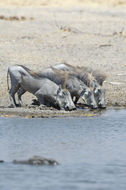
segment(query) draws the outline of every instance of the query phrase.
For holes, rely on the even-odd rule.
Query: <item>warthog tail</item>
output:
[[[9,85],[9,69],[7,72],[7,84],[8,92],[10,90]]]

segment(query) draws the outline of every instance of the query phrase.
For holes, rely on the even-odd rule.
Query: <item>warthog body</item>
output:
[[[80,97],[81,97],[89,107],[93,108],[97,108],[96,102],[95,101],[94,96],[90,89],[79,79],[73,74],[65,71],[61,71],[51,68],[46,68],[48,69],[44,69],[43,72],[39,73],[38,75],[43,78],[44,77],[49,79],[59,85],[62,85],[62,87],[67,89],[70,92],[72,99],[75,97],[75,105]],[[24,92],[23,88],[22,90],[21,88],[18,93],[19,99],[21,99],[21,96]]]
[[[92,68],[84,67],[75,67],[71,65],[64,63],[61,64],[53,66],[54,69],[62,70],[63,71],[67,71],[75,73],[76,77],[83,81],[88,87],[93,88],[93,91],[96,102],[99,108],[104,108],[106,107],[105,102],[105,93],[103,89],[101,88],[105,79],[106,79],[106,75],[104,73],[100,73],[99,71],[91,69]]]
[[[9,91],[10,99],[12,106],[16,106],[15,95],[19,89],[20,87],[25,91],[27,91],[35,95],[38,99],[41,105],[42,104],[43,104],[47,106],[53,106],[60,109],[71,110],[75,109],[75,106],[71,98],[69,91],[61,89],[58,85],[47,78],[42,77],[40,78],[37,74],[32,72],[32,71],[25,67],[20,65],[15,65],[17,66],[11,66],[8,68],[8,72],[7,76],[11,75],[10,76],[11,82],[11,88]]]

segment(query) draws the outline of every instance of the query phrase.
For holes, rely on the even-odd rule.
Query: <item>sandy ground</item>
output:
[[[75,6],[86,6],[84,5],[93,6],[115,6],[113,7],[118,6],[122,6],[126,5],[126,1],[124,0],[0,0],[0,6],[35,6],[33,7],[38,6],[63,6],[67,7],[70,6],[70,7],[74,5]]]
[[[8,66],[18,64],[22,64],[32,69],[37,71],[49,66],[61,63],[61,62],[65,61],[70,64],[74,65],[87,66],[103,71],[108,75],[103,87],[106,91],[106,100],[107,106],[126,106],[126,31],[126,16],[125,1],[100,1],[102,0],[93,1],[89,0],[87,5],[86,1],[80,1],[75,7],[76,1],[73,4],[67,3],[71,1],[64,1],[64,6],[58,6],[58,3],[63,1],[49,1],[50,2],[49,6],[40,6],[42,3],[47,1],[34,1],[39,4],[36,4],[31,1],[24,1],[12,0],[14,1],[5,0],[3,4],[0,0],[0,90],[0,105],[1,109],[10,105],[7,88],[6,77]],[[29,105],[32,101],[33,95],[26,93],[23,97],[24,103]],[[32,6],[25,7],[30,4]],[[94,6],[94,1],[97,6]],[[107,6],[102,6],[106,3]]]

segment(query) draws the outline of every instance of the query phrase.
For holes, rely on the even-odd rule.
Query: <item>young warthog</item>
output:
[[[105,102],[105,91],[101,88],[105,79],[106,79],[106,75],[105,74],[100,72],[96,70],[94,70],[91,68],[83,66],[85,67],[75,67],[66,63],[61,63],[63,64],[59,64],[52,67],[59,70],[60,70],[72,72],[74,73],[76,77],[83,81],[89,88],[93,88],[93,91],[96,102],[99,108],[104,108],[106,107]]]
[[[23,66],[19,65],[14,65],[16,66],[11,66],[8,68],[7,79],[9,94],[10,99],[11,103],[12,106],[16,106],[15,95],[20,87],[26,91],[27,91],[35,95],[38,99],[41,105],[42,104],[43,104],[47,106],[53,106],[60,109],[71,110],[75,109],[75,106],[71,98],[71,96],[68,90],[64,90],[55,83],[47,78],[42,77],[40,78],[37,74],[33,72],[29,69]],[[9,89],[9,86],[8,79],[10,75],[11,83],[11,89]]]

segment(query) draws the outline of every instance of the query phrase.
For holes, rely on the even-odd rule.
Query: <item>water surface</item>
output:
[[[38,119],[10,118],[0,118],[0,159],[7,161],[0,165],[0,190],[37,190],[41,189],[48,190],[98,190],[126,190],[126,110],[108,110],[102,114],[94,117],[62,118]],[[55,158],[61,165],[52,167],[46,166],[13,165],[11,161],[15,159],[25,159],[33,156],[34,155],[38,155],[50,158]]]

